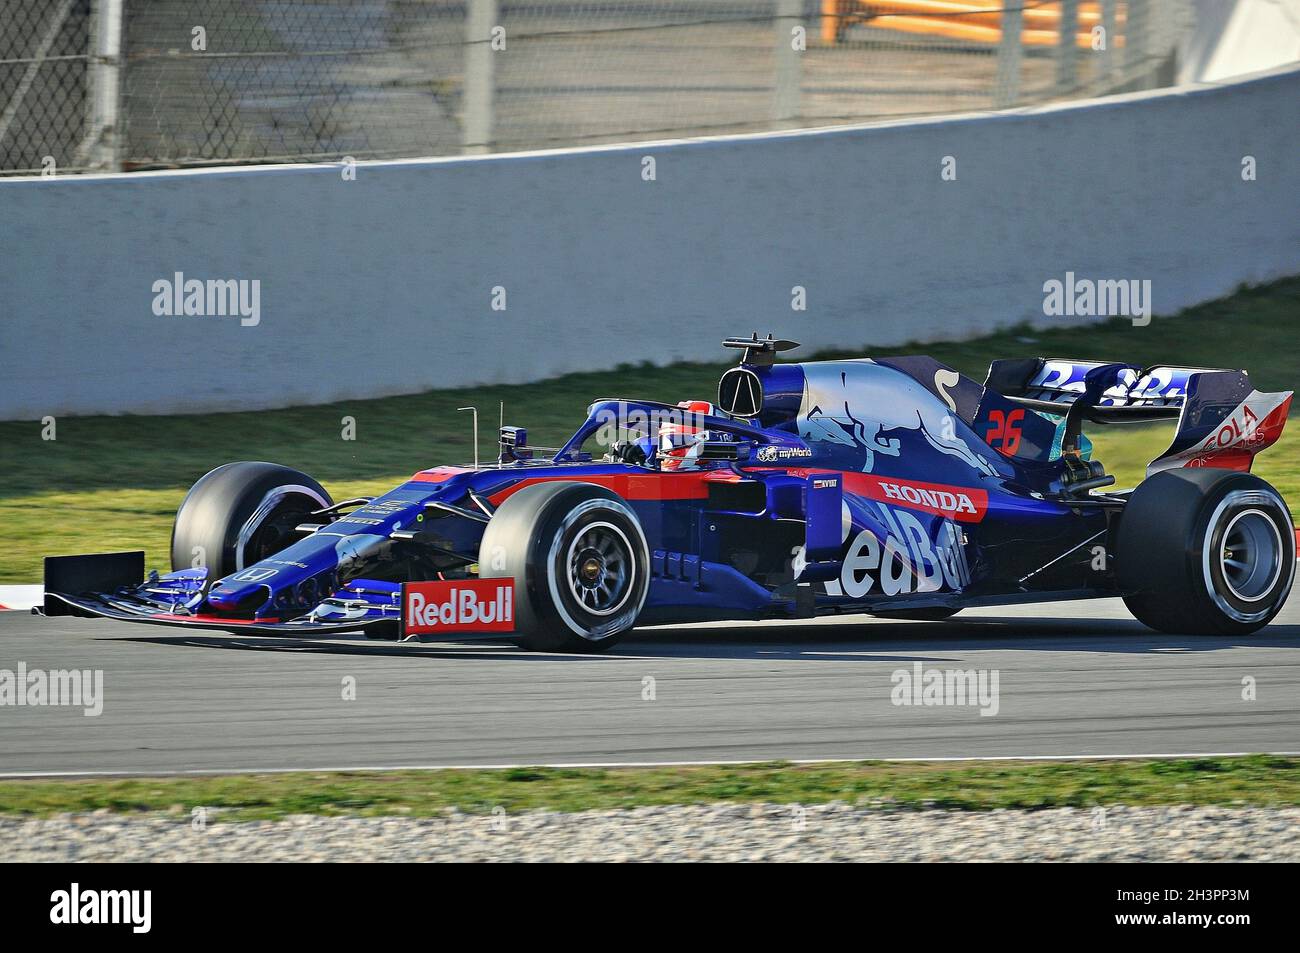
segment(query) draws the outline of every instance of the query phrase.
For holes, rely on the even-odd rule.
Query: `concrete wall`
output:
[[[1081,319],[1042,317],[1043,283],[1073,270],[1079,277],[1151,279],[1157,314],[1227,293],[1237,285],[1300,272],[1300,69],[1235,82],[1007,113],[795,133],[517,155],[362,164],[349,182],[335,165],[0,181],[0,417],[245,409],[368,397],[479,383],[528,380],[625,361],[724,358],[718,342],[724,335],[772,330],[818,349],[969,336],[1028,319],[1051,323]],[[179,271],[189,278],[259,279],[262,319],[252,328],[231,317],[159,317],[152,312],[153,283]],[[1241,180],[1242,155],[1256,157],[1258,180]],[[807,288],[807,311],[791,311],[791,288]],[[508,310],[491,310],[493,286],[506,287]],[[642,156],[655,157],[657,180],[642,181]],[[957,181],[941,180],[943,157],[956,158]]]

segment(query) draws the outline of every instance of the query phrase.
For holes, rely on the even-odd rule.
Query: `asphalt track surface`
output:
[[[88,718],[79,707],[0,707],[0,774],[154,773],[417,766],[579,764],[882,758],[1033,757],[1300,751],[1300,596],[1294,594],[1277,621],[1247,639],[1158,635],[1132,620],[1118,599],[966,611],[944,624],[852,619],[640,629],[606,656],[546,656],[494,642],[394,644],[361,639],[297,640],[171,629],[103,620],[41,618],[17,612],[0,613],[0,669],[103,669],[103,714]],[[978,706],[893,705],[893,672],[927,669],[998,672],[997,715],[982,715]],[[348,678],[355,679],[355,700],[342,699]],[[1248,679],[1254,679],[1255,700],[1242,698]]]

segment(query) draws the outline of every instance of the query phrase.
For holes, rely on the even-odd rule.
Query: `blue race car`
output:
[[[524,428],[502,427],[496,462],[425,469],[381,497],[335,502],[315,479],[289,468],[262,462],[227,463],[199,479],[178,509],[172,540],[172,573],[145,575],[143,552],[47,558],[45,612],[273,634],[360,631],[379,639],[496,633],[539,651],[605,650],[636,624],[809,617],[848,613],[938,621],[970,606],[1121,595],[1137,619],[1161,631],[1241,635],[1267,625],[1287,599],[1295,570],[1296,538],[1287,506],[1274,488],[1248,472],[1254,455],[1280,436],[1293,394],[1256,392],[1243,371],[1037,359],[995,360],[983,385],[926,356],[778,364],[777,354],[798,345],[756,335],[724,341],[743,355],[721,378],[716,402],[600,399],[563,448],[530,448]],[[1175,439],[1135,489],[1118,491],[1082,432],[1084,421],[1105,425],[1176,418]]]

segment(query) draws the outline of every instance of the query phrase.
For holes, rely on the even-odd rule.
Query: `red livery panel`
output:
[[[981,489],[908,480],[877,477],[873,475],[847,473],[843,476],[845,489],[857,495],[878,501],[931,513],[961,522],[977,523],[983,520],[988,508],[988,492]]]

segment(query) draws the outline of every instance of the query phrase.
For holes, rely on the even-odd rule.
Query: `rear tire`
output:
[[[207,473],[194,484],[177,511],[171,542],[172,570],[195,568],[196,564],[208,567],[208,581],[219,580],[284,548],[299,538],[292,532],[294,526],[307,520],[311,512],[333,504],[329,495],[313,478],[290,468],[266,462],[240,462],[223,465]]]
[[[1287,506],[1276,489],[1252,474],[1211,468],[1186,468],[1159,472],[1138,486],[1120,515],[1116,544],[1117,577],[1126,605],[1138,620],[1159,631],[1179,634],[1246,635],[1259,630],[1275,617],[1287,600],[1295,572],[1295,533]]]
[[[528,486],[511,495],[495,512],[485,530],[479,552],[480,578],[513,578],[515,585],[516,642],[526,649],[553,652],[598,652],[612,647],[633,626],[644,605],[649,585],[649,555],[645,537],[635,513],[620,497],[605,488],[577,482],[557,481]]]

